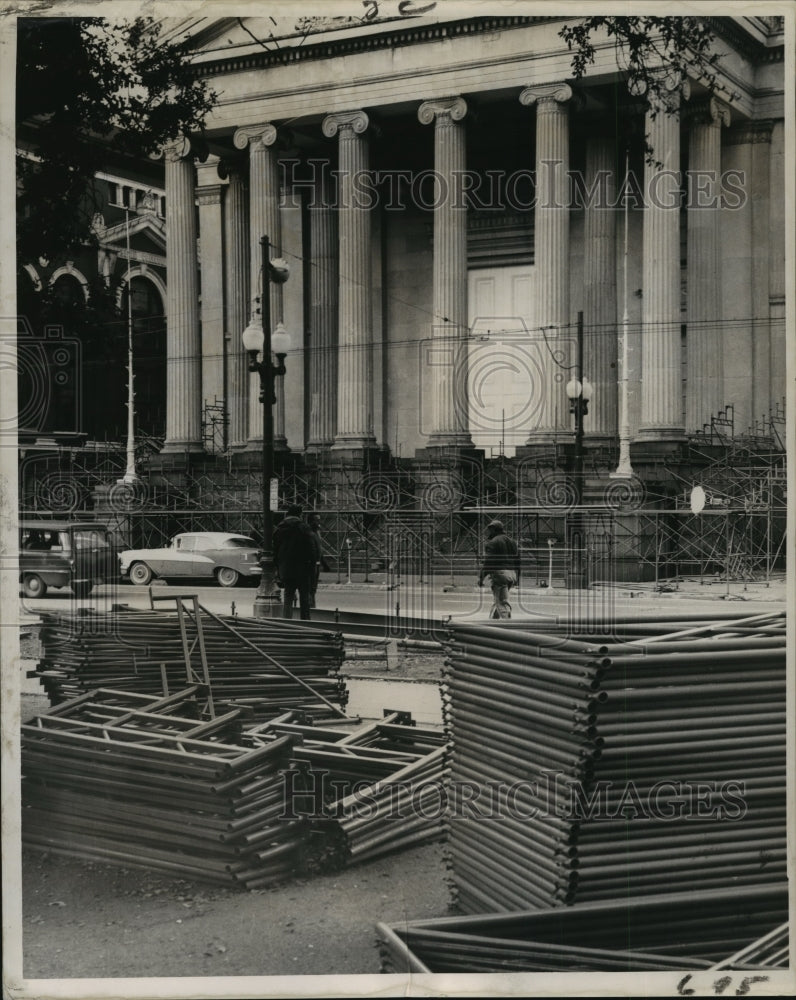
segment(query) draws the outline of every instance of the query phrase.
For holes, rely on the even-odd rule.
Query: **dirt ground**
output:
[[[374,924],[443,915],[449,912],[442,844],[430,844],[333,874],[297,880],[280,887],[244,892],[162,877],[153,872],[120,868],[23,850],[23,951],[25,978],[139,977],[146,976],[332,975],[371,974],[381,972]]]

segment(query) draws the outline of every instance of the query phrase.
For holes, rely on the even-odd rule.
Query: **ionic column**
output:
[[[731,184],[725,187],[721,214],[722,302],[722,343],[724,366],[724,402],[733,406],[735,433],[746,434],[752,421],[762,416],[753,408],[756,352],[752,319],[755,315],[753,292],[753,221],[754,150],[757,143],[770,141],[770,128],[761,128],[754,122],[745,122],[731,128],[726,133],[722,159],[722,171]]]
[[[462,122],[467,112],[466,102],[460,97],[424,102],[417,112],[421,124],[435,124],[434,146],[435,192],[434,207],[432,354],[436,357],[432,370],[432,430],[427,447],[473,447],[469,432],[466,359],[468,323],[467,296],[467,209],[461,194],[461,179],[466,169],[466,132]]]
[[[227,410],[229,422],[228,439],[230,448],[238,451],[245,448],[248,434],[249,376],[246,353],[240,338],[250,319],[249,232],[247,206],[247,196],[242,163],[224,162],[222,169],[228,179],[224,208],[224,228],[226,261],[225,280],[225,330],[227,337]]]
[[[536,106],[536,191],[534,248],[536,300],[535,326],[544,327],[548,346],[540,345],[543,381],[539,388],[541,398],[534,410],[538,414],[535,427],[531,428],[528,444],[545,443],[571,431],[565,388],[567,378],[562,376],[562,369],[549,354],[554,352],[560,364],[568,365],[574,331],[566,330],[570,320],[569,311],[569,103],[573,96],[572,88],[564,82],[524,88],[519,99],[524,106]],[[537,328],[533,336],[542,337]]]
[[[233,142],[237,149],[249,149],[249,202],[250,294],[252,301],[252,315],[257,307],[255,300],[267,294],[270,298],[271,330],[283,319],[282,286],[270,281],[265,269],[260,239],[267,235],[270,245],[270,257],[278,257],[281,245],[281,227],[279,207],[280,182],[277,150],[273,148],[277,138],[277,129],[270,122],[259,125],[242,127],[234,133]],[[259,449],[262,441],[262,405],[259,401],[259,376],[251,373],[249,399],[249,447]],[[284,449],[286,445],[284,434],[284,407],[282,377],[276,379],[276,392],[277,402],[274,413],[274,447]]]
[[[197,257],[197,234],[194,167],[189,139],[181,138],[162,147],[165,159],[167,286],[167,392],[165,453],[202,452],[201,425],[201,349],[199,327],[199,295]]]
[[[645,162],[645,200],[643,233],[642,374],[641,422],[637,439],[649,441],[674,441],[683,439],[681,325],[680,238],[680,89],[674,89],[668,93],[669,108],[660,107],[654,117],[649,110],[646,116],[646,135],[651,151]]]
[[[584,422],[584,431],[587,438],[613,438],[617,432],[617,396],[618,380],[616,322],[617,318],[616,277],[615,140],[607,122],[600,122],[600,134],[589,136],[586,153],[586,190],[591,192],[585,209],[584,284],[584,349],[583,372],[594,387],[589,413]]]
[[[751,276],[752,302],[751,306],[753,355],[752,372],[752,421],[760,421],[767,416],[776,400],[771,396],[771,366],[778,363],[771,353],[772,328],[769,319],[769,280],[771,273],[770,184],[773,120],[757,121],[756,138],[752,148],[752,171],[749,195],[752,201],[752,272]]]
[[[729,109],[714,98],[689,108],[687,117],[690,124],[689,145],[689,176],[687,230],[687,341],[686,432],[700,431],[724,405],[723,368],[723,352],[721,344],[721,299],[720,218],[721,192],[721,127],[730,123]]]
[[[368,116],[362,111],[331,114],[323,120],[322,129],[327,138],[339,137],[338,180],[339,276],[337,428],[334,449],[344,451],[368,449],[376,446],[373,423],[373,379],[371,317],[371,224],[369,208],[360,203],[357,193],[357,181],[369,170],[369,150],[364,134],[369,124]]]
[[[224,289],[223,285],[224,251],[222,221],[222,186],[218,172],[219,157],[209,155],[203,163],[197,164],[197,195],[199,222],[201,309],[201,353],[202,415],[206,412],[206,407],[225,400],[224,369]],[[215,452],[222,448],[220,435],[218,440],[207,441],[208,451]]]
[[[769,317],[770,341],[770,378],[769,397],[773,406],[780,406],[786,396],[787,374],[783,360],[787,355],[786,322],[786,282],[785,253],[787,225],[780,194],[785,188],[786,157],[785,153],[786,129],[784,121],[780,120],[772,126],[769,165],[769,191],[774,196],[769,198],[769,221],[768,225],[770,244],[769,269],[767,288],[769,298],[768,307],[763,314]]]
[[[308,332],[309,404],[309,429],[307,450],[311,452],[323,451],[333,445],[336,433],[338,361],[337,357],[338,289],[338,235],[337,214],[326,172],[314,176],[312,202],[308,208],[310,241],[310,327]]]

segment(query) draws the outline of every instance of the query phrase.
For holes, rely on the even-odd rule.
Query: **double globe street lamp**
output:
[[[263,407],[262,464],[262,522],[263,540],[261,560],[262,574],[253,606],[253,617],[275,617],[279,610],[280,597],[273,555],[273,525],[271,487],[274,474],[274,441],[273,406],[276,401],[275,378],[286,374],[285,358],[290,348],[290,336],[281,321],[271,331],[270,283],[283,284],[289,278],[289,266],[283,258],[270,259],[270,239],[265,235],[260,240],[263,281],[260,310],[255,310],[249,323],[242,335],[243,346],[248,356],[248,370],[259,375],[260,388],[259,397]]]

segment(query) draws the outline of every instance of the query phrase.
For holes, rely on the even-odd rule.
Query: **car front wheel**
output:
[[[41,598],[45,596],[47,592],[47,585],[41,577],[36,574],[27,574],[23,579],[23,592],[26,597],[31,598]]]
[[[238,572],[228,567],[222,567],[217,570],[216,576],[219,584],[223,587],[234,587],[237,583],[240,576]]]
[[[146,585],[152,581],[152,572],[148,565],[142,562],[136,562],[131,566],[129,575],[132,583],[141,586]]]

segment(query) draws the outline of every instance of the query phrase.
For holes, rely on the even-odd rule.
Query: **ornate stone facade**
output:
[[[596,390],[586,428],[587,447],[617,448],[619,327],[628,335],[628,429],[639,455],[679,447],[729,403],[744,423],[781,401],[784,235],[777,216],[782,197],[784,91],[776,19],[717,18],[717,30],[730,51],[718,76],[736,95],[725,104],[696,81],[673,81],[667,106],[648,110],[623,89],[621,70],[607,51],[576,85],[561,52],[558,20],[549,17],[461,18],[454,22],[441,17],[426,29],[412,17],[374,26],[315,22],[301,47],[285,37],[282,56],[248,49],[238,57],[215,48],[206,28],[195,60],[226,94],[209,121],[211,151],[223,159],[247,151],[236,185],[209,180],[197,189],[204,269],[227,240],[224,281],[201,283],[218,297],[233,361],[216,393],[228,402],[234,448],[241,446],[242,253],[247,239],[250,311],[259,295],[269,294],[272,320],[299,317],[276,415],[278,440],[293,452],[342,460],[378,450],[385,456],[424,454],[428,448],[471,449],[475,399],[492,422],[494,448],[505,448],[506,402],[484,346],[496,330],[512,332],[513,365],[533,387],[529,417],[509,446],[542,448],[571,442],[572,424],[564,388],[573,371],[576,316],[584,315],[584,372]],[[181,364],[167,448],[194,448],[200,402],[213,388],[185,356],[197,347],[195,291],[183,258],[192,252],[190,160],[185,143],[167,156],[167,202],[179,216],[169,250],[175,319],[170,324],[173,365]],[[294,247],[289,282],[262,288],[260,239]],[[260,409],[250,381],[248,442],[257,441]],[[281,148],[276,138],[289,124],[292,149]],[[203,329],[216,313],[202,301]],[[628,142],[630,174],[625,178],[624,150]],[[758,41],[765,21],[769,44]]]

